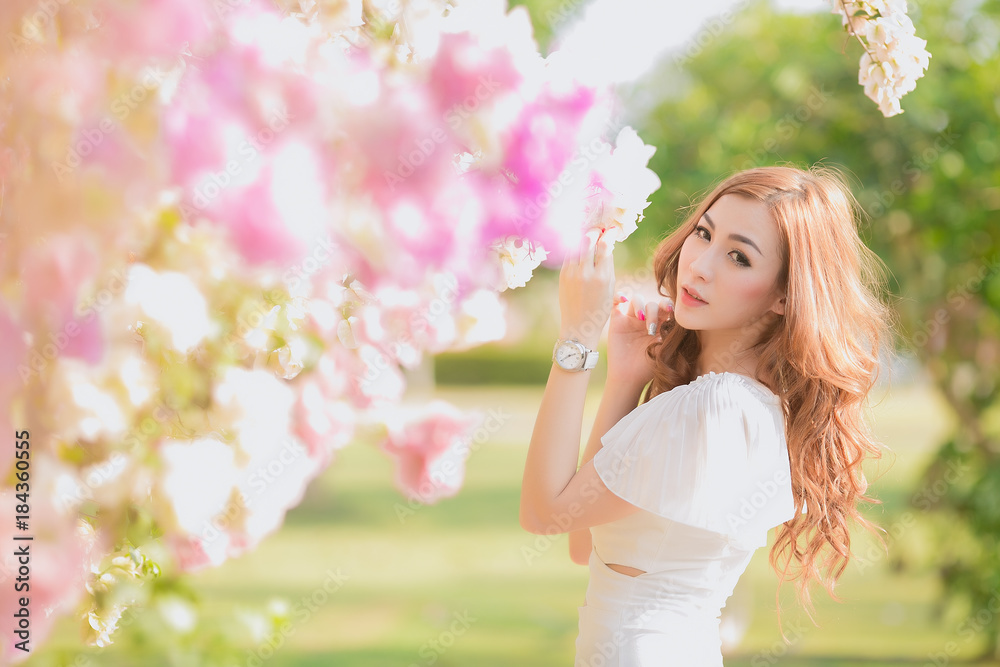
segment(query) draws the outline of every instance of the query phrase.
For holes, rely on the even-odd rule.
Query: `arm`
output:
[[[524,529],[537,534],[553,534],[583,529],[618,519],[638,509],[608,490],[589,461],[577,471],[584,401],[589,378],[589,372],[568,372],[553,364],[546,386],[530,442],[522,483],[520,522]],[[580,340],[587,346],[595,345],[593,340]]]
[[[601,447],[601,437],[615,424],[637,406],[642,390],[627,390],[623,391],[607,388],[602,397],[598,410],[582,460],[581,465],[590,462]],[[587,565],[592,547],[590,530],[586,528],[572,531],[569,535],[569,547],[571,560],[576,564]]]
[[[596,475],[592,465],[577,472],[585,396],[591,375],[589,371],[570,372],[552,364],[530,441],[522,483],[520,510],[520,523],[527,531],[540,534],[566,532],[603,522],[592,516],[597,508],[611,511],[613,515],[603,521],[613,520],[615,510],[626,511],[632,506],[610,493]],[[591,350],[597,347],[602,329],[611,311],[614,280],[613,260],[611,256],[612,242],[588,232],[586,249],[577,257],[567,257],[562,266],[559,280],[560,338],[576,338]],[[602,498],[608,503],[596,502]]]

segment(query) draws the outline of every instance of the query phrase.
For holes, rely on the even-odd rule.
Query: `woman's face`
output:
[[[728,194],[718,199],[697,223],[696,230],[684,241],[679,258],[674,317],[678,324],[689,330],[712,331],[729,331],[740,336],[750,333],[762,316],[770,311],[779,314],[784,314],[784,292],[775,284],[782,267],[777,225],[761,202],[738,195]]]

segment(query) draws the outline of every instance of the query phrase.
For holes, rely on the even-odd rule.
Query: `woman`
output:
[[[818,580],[831,594],[850,557],[849,521],[873,528],[857,511],[867,487],[860,463],[880,451],[864,424],[863,409],[878,372],[880,347],[889,331],[889,311],[876,295],[879,262],[856,234],[853,198],[839,177],[829,170],[768,167],[741,172],[721,183],[655,251],[654,270],[662,300],[621,311],[614,296],[612,245],[593,233],[579,258],[566,259],[559,276],[560,334],[527,456],[521,499],[520,524],[533,533],[569,532],[572,560],[589,564],[590,580],[580,616],[576,666],[722,666],[719,627],[721,610],[756,549],[766,545],[768,529],[780,526],[769,556],[782,581],[798,578],[799,599],[810,609],[808,583]],[[610,315],[607,381],[581,467],[577,468],[584,398],[601,330]]]

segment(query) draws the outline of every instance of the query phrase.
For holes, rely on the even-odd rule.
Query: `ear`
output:
[[[778,315],[784,316],[785,312],[785,307],[786,299],[783,291],[773,304],[770,310]]]

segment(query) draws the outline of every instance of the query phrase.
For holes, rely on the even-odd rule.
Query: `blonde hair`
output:
[[[853,520],[871,531],[881,530],[859,514],[859,502],[878,502],[865,495],[868,485],[861,466],[864,459],[881,457],[880,447],[866,426],[863,414],[867,397],[879,374],[879,352],[893,332],[892,310],[878,298],[884,278],[882,261],[861,241],[856,226],[857,204],[839,173],[827,167],[813,167],[807,171],[789,167],[763,167],[740,172],[725,180],[697,205],[692,215],[655,248],[654,270],[661,294],[675,297],[680,249],[705,212],[721,197],[732,193],[764,204],[778,227],[783,267],[776,281],[786,291],[784,317],[764,317],[746,326],[761,329],[754,350],[758,355],[757,377],[782,398],[796,516],[779,528],[769,561],[779,576],[779,585],[797,579],[798,598],[812,617],[813,606],[808,584],[818,580],[835,601],[834,586],[851,559],[849,522]],[[654,362],[654,378],[645,400],[693,380],[700,347],[698,336],[671,319],[661,325],[662,341],[652,343],[646,352]]]

